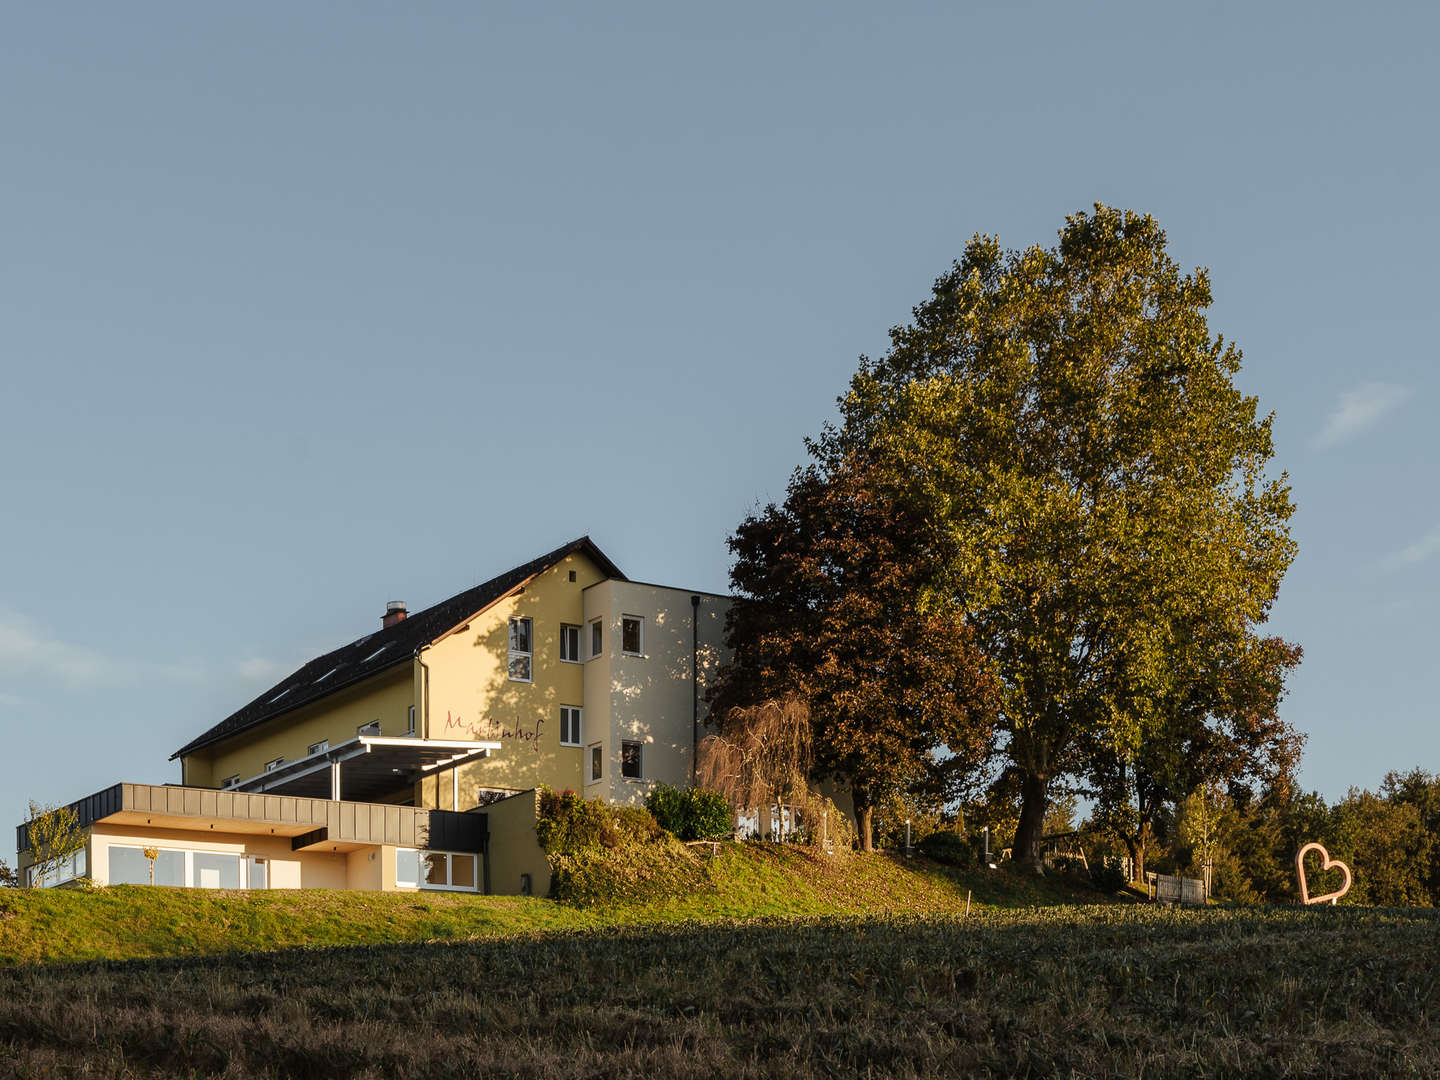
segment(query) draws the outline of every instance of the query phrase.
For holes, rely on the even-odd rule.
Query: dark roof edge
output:
[[[226,739],[245,730],[250,730],[274,719],[281,718],[347,689],[387,673],[401,664],[413,662],[415,655],[411,653],[401,655],[379,667],[359,673],[345,680],[336,682],[324,692],[309,698],[299,699],[259,719],[251,726],[231,732],[219,733],[208,738],[203,734],[172,754],[167,760],[173,761],[184,755]]]

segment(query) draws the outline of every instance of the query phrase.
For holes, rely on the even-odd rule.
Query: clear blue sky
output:
[[[14,6],[0,38],[0,484],[0,823],[20,821],[26,797],[65,802],[119,780],[178,780],[168,754],[306,658],[372,630],[390,598],[422,607],[587,531],[632,577],[715,590],[727,587],[726,535],[755,502],[775,498],[864,352],[875,354],[975,231],[997,234],[1007,247],[1052,242],[1065,214],[1098,201],[1156,214],[1180,263],[1213,272],[1213,325],[1247,353],[1240,383],[1277,414],[1278,461],[1294,480],[1299,550],[1272,624],[1307,650],[1285,712],[1310,738],[1301,780],[1331,798],[1402,768],[1440,769],[1435,693],[1440,540],[1436,260],[1440,229],[1435,8],[1425,5],[1284,4],[582,5],[175,4]]]

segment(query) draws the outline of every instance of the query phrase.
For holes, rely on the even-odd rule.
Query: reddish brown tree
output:
[[[853,458],[796,471],[784,501],[745,519],[728,543],[735,559],[731,577],[738,596],[726,629],[733,656],[709,697],[721,711],[793,694],[806,701],[813,730],[813,779],[834,779],[852,794],[861,849],[872,849],[872,811],[880,799],[919,780],[940,763],[978,763],[988,750],[993,726],[993,687],[962,611],[926,590],[926,531],[867,481],[863,463]]]

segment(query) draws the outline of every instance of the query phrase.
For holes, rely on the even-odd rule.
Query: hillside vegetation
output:
[[[641,861],[632,846],[592,849],[571,864],[569,901],[440,893],[372,893],[320,891],[226,892],[122,886],[87,892],[68,890],[0,890],[0,965],[258,951],[300,946],[364,945],[488,938],[549,931],[586,930],[647,923],[780,916],[963,913],[968,892],[973,892],[972,913],[991,907],[1103,900],[1081,884],[996,872],[958,872],[928,861],[878,855],[828,859],[791,846],[760,843],[722,844],[719,856],[664,840]]]

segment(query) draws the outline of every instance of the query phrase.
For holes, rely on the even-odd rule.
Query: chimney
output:
[[[386,612],[382,619],[382,628],[390,627],[405,619],[407,614],[405,601],[389,601],[386,606]]]

